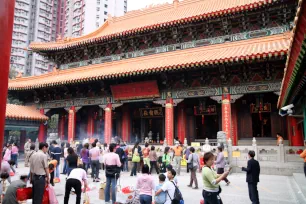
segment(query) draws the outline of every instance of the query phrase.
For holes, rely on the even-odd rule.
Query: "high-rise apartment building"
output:
[[[103,24],[109,15],[114,16],[123,16],[127,11],[127,0],[16,0],[14,25],[11,55],[11,68],[26,75],[39,75],[47,72],[52,69],[52,65],[41,56],[26,49],[32,41],[41,42],[54,41],[59,37],[75,37],[87,34],[95,30]]]
[[[56,38],[58,0],[16,0],[15,7],[15,12],[13,34],[11,54],[11,68],[15,69],[16,71],[21,72],[25,75],[39,75],[47,72],[50,70],[51,66],[48,60],[41,56],[26,49],[32,41],[43,42],[54,41]]]
[[[71,17],[71,12],[73,17],[74,18],[66,18],[66,24],[67,28],[65,30],[65,36],[72,36],[74,37],[83,35],[94,31],[104,23],[109,15],[114,16],[120,16],[124,15],[127,11],[127,0],[72,0],[68,0],[69,4],[69,9],[65,9],[69,14],[68,16]],[[74,1],[72,6],[71,1]],[[67,13],[66,11],[66,17]]]

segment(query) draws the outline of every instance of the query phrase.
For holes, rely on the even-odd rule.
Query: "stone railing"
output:
[[[288,175],[292,175],[292,173],[303,173],[303,167],[304,163],[302,158],[300,158],[300,153],[306,148],[302,146],[298,147],[288,146],[284,146],[282,143],[278,146],[257,146],[255,138],[254,137],[252,146],[231,146],[231,142],[229,142],[227,150],[229,165],[233,167],[235,172],[241,172],[240,166],[246,166],[248,159],[248,152],[251,150],[255,151],[255,157],[259,162],[261,166],[261,173],[266,174]]]

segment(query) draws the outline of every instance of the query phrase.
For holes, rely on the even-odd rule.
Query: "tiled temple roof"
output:
[[[6,119],[17,120],[23,120],[40,121],[44,121],[48,120],[48,117],[40,113],[35,107],[31,106],[24,106],[12,104],[7,104],[6,107]]]
[[[99,80],[120,78],[124,77],[156,73],[173,70],[181,70],[192,69],[196,67],[202,67],[204,68],[213,64],[221,64],[230,62],[249,61],[256,59],[270,58],[275,56],[286,55],[288,50],[290,38],[289,32],[282,34],[265,37],[221,44],[212,45],[158,54],[109,62],[81,67],[72,69],[62,70],[55,70],[52,72],[38,76],[27,77],[23,77],[12,80],[9,81],[9,90],[26,90],[49,87],[60,86],[66,84],[86,83],[86,82]]]
[[[300,73],[299,70],[302,69],[302,61],[305,57],[306,29],[306,0],[299,0],[297,12],[294,22],[294,26],[291,39],[287,58],[286,65],[284,72],[284,77],[282,83],[280,95],[278,102],[278,108],[280,108],[288,104],[288,103],[292,103],[292,99],[299,93],[306,83],[306,72]],[[301,78],[300,82],[297,82],[296,78],[299,78],[300,76]],[[301,77],[301,75],[301,74],[305,76]]]
[[[171,26],[184,24],[210,18],[215,18],[219,16],[232,14],[247,10],[251,10],[271,4],[281,0],[186,0],[182,1],[174,0],[174,4],[166,4],[141,10],[128,12],[128,13],[121,17],[111,17],[98,29],[90,34],[75,38],[67,38],[53,42],[43,43],[35,42],[30,45],[30,49],[34,51],[53,51],[67,49],[81,46],[87,44],[92,44],[103,41],[107,41],[116,38],[122,38],[122,37],[164,28]]]

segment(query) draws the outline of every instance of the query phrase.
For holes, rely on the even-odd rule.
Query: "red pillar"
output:
[[[13,27],[14,15],[15,1],[9,0],[0,0],[0,28],[2,28],[0,34],[0,43],[1,47],[0,62],[0,72],[1,70],[0,79],[0,87],[1,85],[0,92],[0,131],[1,135],[0,140],[0,146],[2,149],[4,139],[3,135],[5,126],[5,120],[6,104],[7,98],[8,82],[8,78],[10,63],[10,58],[12,38]],[[1,161],[2,157],[0,157],[0,165]]]
[[[166,109],[165,114],[165,133],[167,144],[167,145],[171,146],[173,145],[174,135],[173,117],[173,100],[172,98],[168,98],[166,101],[165,108]]]
[[[45,127],[44,123],[41,123],[39,127],[38,141],[41,142],[45,142],[45,135],[46,125]],[[44,114],[44,109],[40,109],[40,113],[43,114]]]
[[[65,120],[66,116],[65,115],[61,115],[59,119],[59,124],[58,128],[59,126],[58,131],[58,135],[61,140],[64,140],[65,124]]]
[[[111,142],[112,132],[112,105],[113,104],[109,103],[104,110],[105,112],[105,122],[104,129],[105,127],[104,133],[104,137],[105,143],[109,144]]]
[[[123,105],[122,108],[122,113],[123,111],[122,118],[122,137],[123,141],[129,141],[130,139],[131,125],[131,121],[129,109],[128,105]]]
[[[178,109],[177,128],[178,137],[181,143],[184,143],[184,139],[186,138],[186,118],[185,107],[183,103],[181,103],[178,105]]]
[[[302,128],[299,128],[297,123],[297,119],[293,117],[288,117],[289,123],[292,123],[289,125],[289,129],[291,137],[291,145],[294,146],[304,146],[302,132]]]
[[[87,134],[89,138],[92,138],[94,133],[94,118],[93,118],[94,116],[92,111],[89,111],[88,113],[88,117],[87,130]]]
[[[235,104],[232,104],[231,109],[231,122],[232,120],[231,124],[232,126],[231,125],[232,129],[232,143],[235,147],[237,144],[238,139],[237,132],[237,108]]]
[[[233,141],[233,138],[231,138],[231,107],[230,98],[230,94],[223,94],[222,97],[222,132],[223,130],[226,134],[227,141],[230,137]]]
[[[75,137],[75,133],[76,119],[76,110],[74,106],[72,106],[69,111],[68,122],[68,142],[69,142],[73,141]]]

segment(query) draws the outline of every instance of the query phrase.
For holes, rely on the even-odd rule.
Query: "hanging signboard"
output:
[[[202,108],[202,109],[201,111],[200,106],[194,106],[194,115],[216,115],[217,113],[216,105],[210,105],[207,107]]]
[[[264,103],[266,104],[261,105],[263,106],[257,107],[253,104],[250,105],[250,112],[253,113],[259,113],[259,112],[263,113],[267,112],[271,112],[271,103]]]
[[[140,114],[141,118],[146,118],[159,117],[163,117],[163,108],[161,107],[156,107],[154,108],[142,108],[138,110],[140,110]]]
[[[112,94],[114,99],[117,100],[139,99],[144,98],[153,98],[160,97],[158,86],[156,81],[146,81],[144,82],[139,82],[124,84],[116,85],[112,85],[111,88]]]

